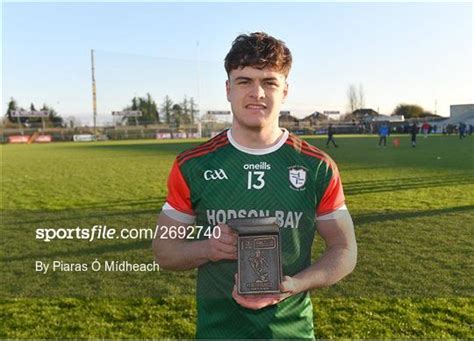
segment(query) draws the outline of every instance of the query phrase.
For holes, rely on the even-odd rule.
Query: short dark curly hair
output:
[[[233,70],[249,66],[260,69],[268,67],[275,71],[280,72],[287,77],[291,68],[292,62],[292,56],[290,51],[283,41],[277,39],[263,32],[255,32],[248,35],[244,34],[238,36],[234,41],[230,50],[225,58],[225,67],[228,77]]]

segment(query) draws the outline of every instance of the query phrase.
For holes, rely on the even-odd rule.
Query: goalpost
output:
[[[128,112],[126,116],[135,117],[129,115],[137,101],[150,98],[157,105],[159,122],[145,122],[148,115],[139,120],[148,132],[153,128],[158,132],[169,132],[176,137],[180,136],[179,131],[186,131],[186,137],[199,137],[207,135],[208,128],[213,125],[222,126],[227,125],[220,118],[231,113],[225,111],[230,107],[225,97],[224,83],[227,76],[224,69],[222,61],[203,61],[192,57],[183,59],[167,56],[171,51],[167,51],[158,57],[142,55],[134,53],[112,52],[99,49],[93,49],[93,110],[97,112],[97,124],[102,126],[117,127],[116,117],[125,117],[121,113]],[[165,103],[168,99],[172,116],[165,114]],[[210,120],[205,114],[212,110],[214,119]],[[123,127],[131,132],[136,127]],[[190,114],[190,102],[195,106]],[[194,124],[190,118],[194,116]]]

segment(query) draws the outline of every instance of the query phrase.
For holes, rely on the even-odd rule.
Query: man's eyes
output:
[[[273,81],[263,82],[263,86],[272,87],[278,87],[278,83]],[[251,82],[247,80],[241,80],[236,83],[239,85],[249,85]]]
[[[278,86],[278,83],[272,81],[264,83],[269,86],[275,87]]]

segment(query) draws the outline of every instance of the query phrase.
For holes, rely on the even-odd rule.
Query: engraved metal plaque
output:
[[[276,222],[276,218],[247,218],[245,219],[232,219],[227,222],[229,226],[238,232],[238,290],[239,294],[280,293],[279,286],[282,277],[279,227]]]

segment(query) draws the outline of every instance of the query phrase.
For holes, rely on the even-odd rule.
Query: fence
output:
[[[125,126],[121,125],[97,127],[96,132],[102,139],[117,140],[150,139],[179,138],[192,138],[201,137],[206,138],[211,137],[223,130],[230,127],[230,122],[205,122],[200,125],[196,124],[181,125],[179,128],[164,124],[136,125]],[[6,143],[9,137],[21,135],[30,136],[34,134],[45,135],[50,135],[53,141],[74,141],[74,135],[79,135],[86,134],[95,135],[93,127],[75,127],[77,128],[53,127],[44,129],[36,127],[23,127],[21,128],[10,125],[6,128],[0,129],[0,143]],[[375,123],[365,124],[356,124],[349,122],[331,122],[335,134],[377,134],[379,125]],[[328,123],[318,122],[318,124],[305,126],[284,123],[280,125],[296,135],[322,135],[327,134]],[[405,123],[390,124],[390,129],[392,133],[408,133],[408,125],[406,121]]]
[[[200,125],[183,125],[178,128],[167,125],[108,126],[102,127],[97,127],[96,132],[98,136],[102,136],[103,139],[116,140],[149,139],[166,138],[183,138],[210,137],[223,130],[229,127],[230,123],[210,122]],[[46,135],[50,135],[53,141],[74,141],[74,135],[95,135],[94,128],[90,127],[63,128],[53,127],[44,129],[35,127],[14,127],[10,127],[0,129],[0,143],[7,143],[10,136],[32,136],[33,134]]]

